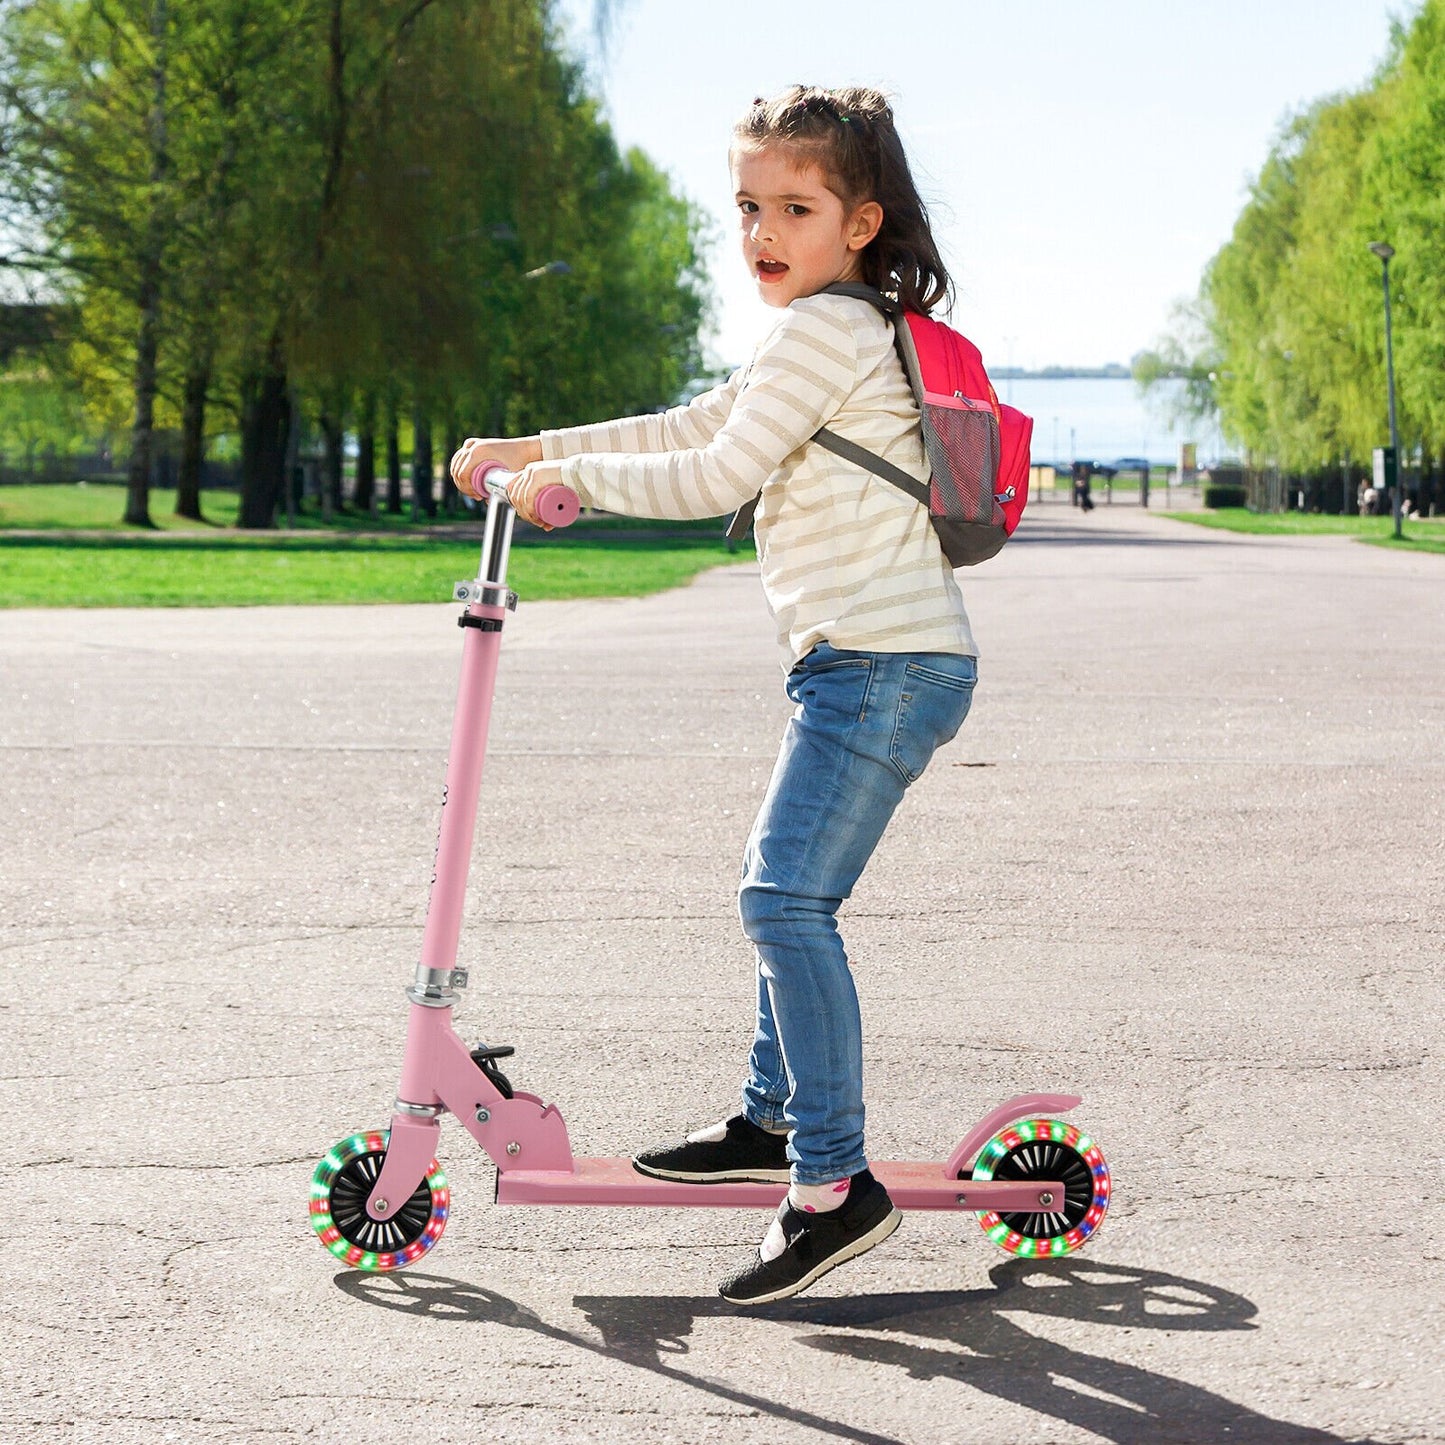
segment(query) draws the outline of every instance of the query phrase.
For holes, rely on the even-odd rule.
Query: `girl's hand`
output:
[[[558,461],[546,461],[538,460],[527,465],[508,490],[509,501],[522,519],[547,531],[552,530],[552,526],[541,520],[536,511],[536,503],[542,492],[548,486],[562,484],[562,463]]]
[[[497,461],[508,471],[519,472],[532,463],[542,461],[540,436],[522,438],[502,439],[468,438],[453,456],[450,463],[450,474],[459,491],[477,500],[485,501],[485,495],[473,485],[472,474],[482,461]]]

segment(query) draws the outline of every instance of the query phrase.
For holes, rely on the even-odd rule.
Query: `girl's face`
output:
[[[827,187],[817,166],[776,145],[761,149],[735,151],[731,164],[739,216],[743,256],[766,304],[781,308],[801,297],[812,295],[836,281],[857,279],[861,271],[861,251],[875,238],[884,216],[877,202],[863,202],[851,210]]]

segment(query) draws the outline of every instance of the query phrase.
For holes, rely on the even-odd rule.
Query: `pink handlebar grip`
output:
[[[580,511],[580,504],[576,493],[564,485],[554,484],[544,488],[537,498],[536,511],[542,521],[554,527],[569,527],[577,518]]]
[[[544,488],[537,498],[536,510],[541,522],[554,528],[570,526],[578,517],[580,510],[580,500],[571,489],[558,483]],[[508,473],[501,462],[485,459],[473,469],[471,481],[474,488],[509,486],[519,473]]]
[[[479,493],[484,493],[489,485],[489,481],[497,472],[503,475],[495,480],[499,482],[511,480],[516,474],[508,473],[501,462],[494,460],[483,460],[472,469],[470,481],[472,488]]]

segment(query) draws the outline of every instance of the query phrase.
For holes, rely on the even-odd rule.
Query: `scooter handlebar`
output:
[[[568,487],[558,484],[544,487],[536,500],[536,513],[543,522],[554,528],[570,526],[579,516],[580,504],[577,495]],[[520,473],[507,471],[498,461],[483,461],[472,471],[473,486],[510,501],[508,489]]]

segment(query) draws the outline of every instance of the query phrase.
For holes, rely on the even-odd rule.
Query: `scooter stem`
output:
[[[464,630],[461,672],[444,784],[437,847],[417,980],[419,988],[450,994],[451,975],[455,967],[464,906],[466,880],[473,845],[486,745],[500,652],[501,629],[515,598],[506,588],[506,574],[515,514],[504,496],[493,492],[489,497],[479,576],[475,585],[458,584],[458,594],[469,599],[459,624]]]

